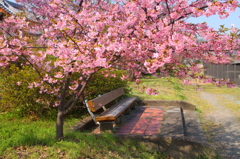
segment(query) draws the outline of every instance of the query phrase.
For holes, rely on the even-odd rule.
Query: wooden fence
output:
[[[204,74],[215,78],[222,79],[230,79],[230,81],[234,82],[238,85],[240,85],[240,63],[237,63],[233,64],[225,64],[227,65],[219,64],[204,64],[204,68],[205,68]]]

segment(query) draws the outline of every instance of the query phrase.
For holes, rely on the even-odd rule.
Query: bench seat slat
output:
[[[101,114],[100,115],[96,117],[96,120],[100,122],[103,121],[112,121],[116,120],[116,118],[120,115],[131,105],[137,100],[137,97],[127,97],[116,104],[114,105],[106,111]]]
[[[88,103],[89,107],[92,112],[95,112],[101,108],[105,105],[116,99],[124,94],[124,90],[123,88],[119,88],[115,90],[114,90],[103,95],[94,99],[88,101]]]

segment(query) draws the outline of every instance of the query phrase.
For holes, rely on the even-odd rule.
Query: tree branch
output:
[[[78,8],[77,13],[79,13],[81,11],[83,3],[83,0],[81,0],[79,4],[79,10]]]
[[[74,39],[65,32],[67,31],[61,31],[66,37],[67,38],[71,40],[78,49],[81,54],[82,52],[80,48]]]
[[[38,70],[37,68],[35,68],[35,67],[31,61],[27,59],[27,57],[26,56],[22,54],[21,56],[28,62],[29,62],[29,63],[32,67],[33,69],[34,67],[34,69],[42,80],[46,83],[52,87],[54,86],[50,83],[42,79],[44,79],[44,78]]]
[[[88,82],[89,82],[91,77],[93,74],[92,74],[88,75],[88,76],[85,81],[78,93],[77,93],[76,97],[70,107],[68,107],[68,108],[65,112],[64,110],[64,115],[68,114],[75,106],[78,101],[80,98],[80,97],[83,93],[86,87]]]
[[[64,82],[64,86],[63,86],[60,99],[60,103],[58,107],[58,110],[63,111],[64,111],[64,107],[66,99],[67,89],[68,91],[70,80],[70,76],[69,78],[70,74],[71,73],[69,73]]]
[[[167,24],[169,25],[173,25],[175,22],[180,20],[193,13],[194,12],[191,12],[187,13],[177,19],[173,20],[172,19],[170,23]],[[200,7],[199,10],[203,10],[208,7],[207,4],[206,6]]]

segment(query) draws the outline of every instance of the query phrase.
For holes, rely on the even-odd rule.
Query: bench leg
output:
[[[137,103],[135,101],[130,107],[131,110],[135,110],[136,108]]]
[[[104,132],[111,133],[113,132],[113,128],[114,122],[100,122],[100,132]]]
[[[120,115],[115,121],[115,122],[117,125],[122,124],[122,115]]]
[[[127,108],[124,113],[126,115],[130,115],[131,109],[132,108]]]

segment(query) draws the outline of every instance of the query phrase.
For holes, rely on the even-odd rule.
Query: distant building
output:
[[[0,0],[0,20],[1,22],[4,18],[4,17],[17,14],[18,12],[23,10],[24,6],[21,5],[7,0]]]
[[[32,23],[38,23],[38,19],[33,13],[26,10],[23,5],[18,4],[7,0],[0,0],[0,22],[5,18],[9,16],[14,15],[24,10],[27,12],[27,20],[31,22]],[[37,31],[33,32],[24,32],[27,33],[28,35],[37,36],[41,36],[41,32],[40,31]],[[9,35],[4,35],[7,36]],[[4,29],[6,29],[5,27]]]

